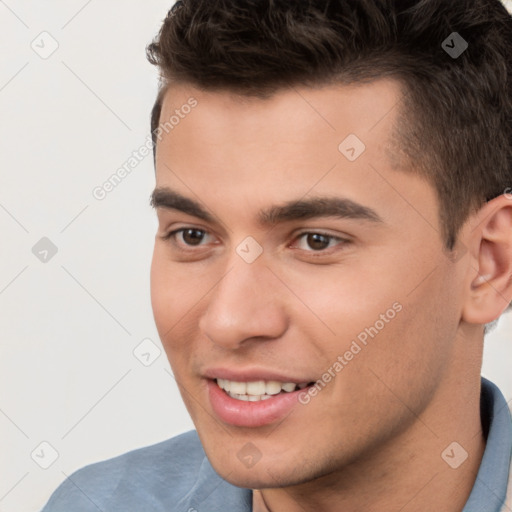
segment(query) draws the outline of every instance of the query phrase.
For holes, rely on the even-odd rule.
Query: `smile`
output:
[[[232,398],[237,400],[254,402],[269,399],[273,396],[283,393],[289,393],[303,389],[308,386],[308,383],[300,383],[258,380],[260,381],[242,382],[223,379],[216,379],[217,385],[227,393]]]

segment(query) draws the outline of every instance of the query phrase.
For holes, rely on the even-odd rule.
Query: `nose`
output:
[[[199,330],[216,345],[233,350],[250,341],[274,339],[280,337],[285,332],[288,322],[285,305],[285,290],[282,284],[276,278],[264,262],[259,260],[250,264],[240,260],[235,260],[227,272],[210,294],[210,298],[205,310],[199,321]]]

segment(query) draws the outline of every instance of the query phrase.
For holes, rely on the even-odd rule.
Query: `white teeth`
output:
[[[247,390],[247,383],[243,382],[229,381],[229,389],[231,393],[243,395],[246,394]]]
[[[290,382],[267,381],[259,380],[261,381],[243,382],[232,381],[225,379],[217,379],[217,383],[219,387],[225,390],[230,397],[245,401],[257,401],[267,399],[282,392],[294,392],[296,388],[303,389],[307,386],[307,383],[300,383],[298,384]]]
[[[254,382],[248,382],[246,385],[246,394],[248,395],[252,395],[256,396],[265,394],[266,390],[266,386],[264,381],[256,381]]]
[[[233,398],[244,401],[249,401],[249,395],[243,394],[239,394],[230,392],[227,394]]]
[[[256,401],[265,400],[271,398],[271,396],[269,395],[261,395],[257,396],[255,395],[239,394],[228,392],[228,395],[233,398],[244,401]]]
[[[277,381],[269,381],[266,383],[265,390],[266,394],[270,395],[274,395],[280,393],[281,391],[281,383]]]

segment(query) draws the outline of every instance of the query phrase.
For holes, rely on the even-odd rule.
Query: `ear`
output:
[[[469,247],[474,248],[473,255],[473,263],[469,268],[467,292],[462,313],[462,319],[469,323],[478,324],[485,324],[497,319],[509,305],[512,301],[512,199],[509,194],[504,194],[486,203],[476,215],[467,243]]]

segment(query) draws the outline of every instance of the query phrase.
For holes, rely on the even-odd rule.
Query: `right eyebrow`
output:
[[[208,222],[212,223],[215,222],[214,217],[203,208],[199,203],[184,196],[166,187],[164,188],[156,188],[151,195],[150,199],[150,203],[153,208],[174,209]]]

